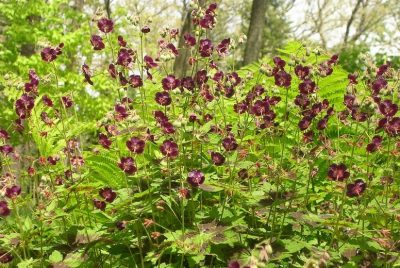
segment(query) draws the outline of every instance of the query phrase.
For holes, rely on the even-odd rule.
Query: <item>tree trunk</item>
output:
[[[259,58],[263,45],[263,34],[266,23],[266,12],[268,4],[268,0],[253,0],[250,21],[247,37],[246,47],[245,50],[243,64],[246,65],[257,60]]]
[[[188,60],[188,58],[190,54],[190,49],[185,47],[185,43],[184,34],[186,33],[190,33],[192,29],[192,21],[191,10],[190,10],[186,12],[186,13],[180,33],[178,45],[179,51],[179,55],[175,58],[174,65],[174,72],[176,76],[182,78],[186,76],[186,72],[189,67]]]

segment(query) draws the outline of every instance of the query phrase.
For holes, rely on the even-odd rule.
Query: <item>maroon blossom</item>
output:
[[[175,158],[177,157],[179,153],[178,146],[174,141],[170,140],[165,140],[161,146],[160,145],[160,149],[161,153],[167,157],[171,158]]]
[[[35,70],[31,69],[29,72],[29,78],[30,82],[29,83],[25,83],[24,88],[26,93],[27,92],[32,92],[35,94],[37,94],[37,90],[39,83],[39,78],[36,73]]]
[[[311,130],[306,132],[303,135],[303,142],[308,143],[312,142],[314,137],[314,132]]]
[[[285,70],[279,70],[274,76],[275,81],[275,85],[276,85],[280,87],[290,87],[291,83],[291,75],[284,71]]]
[[[303,80],[307,79],[310,73],[310,68],[306,66],[298,65],[295,68],[295,73],[298,77],[299,79]]]
[[[4,251],[0,251],[0,263],[7,263],[11,262],[14,258],[12,254],[8,252]]]
[[[117,71],[114,64],[110,64],[108,68],[108,73],[109,73],[111,77],[115,79],[117,76]]]
[[[379,78],[372,83],[372,88],[373,92],[375,95],[379,93],[381,89],[386,88],[388,83],[387,82],[384,78],[381,77]]]
[[[158,65],[151,57],[146,55],[145,57],[144,55],[144,61],[146,65],[146,68],[149,69],[157,67]]]
[[[213,46],[211,40],[207,39],[201,39],[200,41],[199,50],[201,57],[210,57],[213,51]]]
[[[107,137],[108,136],[102,133],[99,133],[99,144],[101,144],[104,148],[109,149],[112,143],[112,141]]]
[[[398,110],[398,106],[395,104],[390,101],[392,100],[383,100],[385,101],[381,101],[378,106],[379,110],[381,113],[383,115],[387,117],[391,117],[395,115],[396,114]]]
[[[371,153],[377,151],[381,146],[383,139],[381,136],[374,136],[371,142],[371,143],[368,144],[366,150],[367,148],[367,151]]]
[[[211,14],[206,14],[199,20],[199,24],[201,28],[208,29],[212,29],[214,27],[215,23],[215,19],[213,15]]]
[[[150,32],[150,27],[146,25],[142,27],[141,30],[142,33],[146,33],[145,34]]]
[[[63,52],[61,50],[63,46],[62,42],[58,47],[54,48],[50,47],[45,47],[41,52],[41,57],[43,61],[50,62],[54,61],[57,57],[59,55]]]
[[[357,85],[358,83],[357,79],[358,75],[355,73],[353,74],[348,74],[348,79],[350,84]]]
[[[91,79],[92,74],[90,70],[88,65],[84,64],[82,66],[82,71],[84,75],[86,81],[91,85],[93,85],[93,83]]]
[[[377,71],[377,76],[383,76],[388,70],[390,66],[390,63],[386,63],[388,64],[384,64],[379,67]]]
[[[0,129],[0,139],[7,140],[10,138],[9,134],[6,130],[2,129]]]
[[[348,109],[352,109],[355,104],[355,100],[356,100],[354,95],[345,95],[344,98],[344,104]]]
[[[176,79],[174,75],[168,75],[167,77],[163,78],[161,82],[162,82],[162,86],[164,90],[172,90],[176,88],[180,85],[180,83],[179,79]]]
[[[196,42],[196,40],[194,36],[193,36],[189,33],[185,33],[184,36],[185,44],[189,46],[195,46]]]
[[[141,75],[130,75],[129,80],[129,82],[133,88],[135,88],[143,86],[143,82],[141,77],[139,76]]]
[[[14,150],[13,146],[9,145],[5,144],[7,145],[4,145],[0,146],[0,152],[4,154],[4,155],[8,155],[14,152]]]
[[[144,152],[145,145],[145,141],[142,140],[136,137],[133,137],[127,141],[126,144],[127,148],[132,152],[138,154],[140,154]]]
[[[157,92],[155,98],[156,102],[161,105],[163,106],[167,106],[171,104],[172,100],[169,93],[165,91],[161,92]]]
[[[116,38],[118,39],[118,43],[120,47],[126,47],[127,45],[127,43],[121,35],[120,35]]]
[[[194,91],[193,90],[195,87],[195,83],[193,79],[191,78],[193,77],[187,76],[189,77],[185,77],[181,79],[181,87],[182,87],[190,91]]]
[[[363,180],[359,179],[358,179],[353,183],[351,183],[347,185],[347,193],[346,191],[347,196],[352,197],[357,197],[361,195],[365,190],[367,185],[366,184]]]
[[[114,109],[116,113],[116,119],[117,121],[121,121],[129,116],[129,115],[125,106],[126,105],[120,104],[116,104],[114,107]]]
[[[226,151],[233,151],[237,149],[238,145],[234,137],[232,136],[231,136],[224,138],[222,141],[222,145]]]
[[[73,103],[72,99],[68,96],[62,96],[62,102],[65,108],[69,108],[72,107]]]
[[[303,131],[307,129],[308,129],[312,122],[312,117],[308,116],[303,117],[300,121],[299,120],[298,127],[299,127],[301,131]]]
[[[31,110],[33,109],[34,105],[34,101],[35,99],[31,96],[25,93],[20,97],[20,98],[16,100],[15,105],[16,112],[20,119],[25,119],[30,116]]]
[[[178,56],[179,54],[179,53],[176,47],[172,43],[168,43],[166,47],[175,55],[173,56]]]
[[[207,71],[203,69],[198,71],[197,71],[195,76],[195,80],[196,82],[199,86],[207,82],[208,80],[208,78]]]
[[[197,170],[192,170],[194,171],[190,171],[187,178],[187,182],[193,186],[193,187],[197,187],[204,183],[205,179],[205,177],[203,173],[201,171]]]
[[[99,190],[99,195],[106,201],[110,203],[114,201],[117,196],[116,192],[114,192],[110,187],[106,187]]]
[[[10,210],[6,201],[0,201],[0,216],[3,217],[8,216],[10,214]]]
[[[11,187],[7,187],[5,191],[5,196],[11,199],[14,199],[18,197],[21,193],[21,187],[17,185],[15,185]]]
[[[299,89],[300,93],[305,94],[311,94],[315,92],[316,90],[316,85],[314,81],[308,79],[299,84]]]
[[[105,18],[101,18],[97,23],[97,25],[100,31],[102,31],[104,33],[108,33],[112,31],[113,31],[114,24],[112,20]]]
[[[94,207],[96,207],[96,208],[101,210],[104,211],[106,207],[106,203],[105,202],[100,200],[94,199],[93,202]]]
[[[278,69],[283,70],[286,64],[286,62],[282,59],[279,57],[275,57],[274,56],[273,61],[275,65]]]
[[[222,57],[226,56],[228,53],[229,52],[230,38],[226,38],[228,39],[223,39],[220,44],[219,43],[216,50],[219,56]]]
[[[225,158],[221,153],[217,152],[211,152],[211,159],[213,163],[217,166],[220,166],[224,164],[225,160]]]
[[[120,47],[117,58],[117,64],[123,66],[127,68],[129,68],[133,65],[132,64],[134,61],[133,57],[134,53],[131,49],[121,48]]]
[[[349,178],[350,174],[347,170],[347,168],[344,164],[340,163],[342,164],[333,164],[329,167],[328,172],[328,176],[331,180],[338,181],[342,181],[348,178]]]
[[[121,157],[120,161],[118,164],[119,168],[125,172],[126,173],[130,175],[136,173],[137,169],[134,159],[131,157]]]
[[[90,41],[92,45],[94,50],[101,50],[105,48],[105,45],[103,41],[102,37],[101,37],[98,35],[92,35]]]

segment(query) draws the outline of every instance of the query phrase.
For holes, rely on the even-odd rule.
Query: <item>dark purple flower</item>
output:
[[[9,215],[10,214],[10,210],[6,201],[0,201],[0,216],[4,217]]]
[[[352,109],[355,104],[355,100],[356,100],[354,95],[345,95],[344,98],[344,104],[348,109]]]
[[[117,229],[120,230],[124,230],[126,227],[128,222],[126,221],[118,221],[116,224]]]
[[[0,139],[7,140],[10,138],[10,137],[7,131],[3,129],[0,129]]]
[[[131,67],[131,66],[134,61],[133,56],[134,52],[130,49],[122,48],[120,48],[117,58],[117,64],[128,68]]]
[[[102,38],[98,35],[92,35],[90,41],[92,45],[94,50],[101,50],[105,48],[105,45]]]
[[[73,103],[72,99],[68,96],[62,96],[62,102],[65,107],[66,108],[70,108],[73,104]]]
[[[106,203],[105,202],[100,200],[94,199],[93,202],[95,208],[96,206],[96,208],[101,210],[104,211],[106,207]]]
[[[126,173],[131,175],[135,173],[137,170],[137,168],[134,159],[131,157],[121,157],[120,161],[118,164],[119,168],[123,170]]]
[[[383,139],[381,136],[374,136],[371,142],[371,143],[368,144],[366,150],[367,148],[367,151],[371,153],[377,151],[381,146]]]
[[[114,64],[110,64],[108,68],[108,73],[109,73],[111,77],[115,79],[117,76],[117,72]]]
[[[145,141],[142,140],[136,137],[133,137],[127,141],[126,144],[127,148],[132,152],[138,154],[140,154],[144,152],[145,145]]]
[[[50,62],[54,61],[57,57],[58,55],[58,51],[56,49],[49,47],[45,47],[41,52],[41,57],[43,61]]]
[[[220,166],[224,164],[225,160],[225,158],[221,153],[217,152],[211,152],[211,159],[213,163],[217,166]]]
[[[86,81],[91,85],[93,85],[93,82],[91,80],[92,73],[91,72],[88,65],[84,64],[82,66],[82,71],[84,75]]]
[[[199,24],[201,28],[208,29],[212,29],[214,27],[215,23],[215,19],[213,15],[211,14],[206,14],[199,20]]]
[[[384,64],[379,67],[377,71],[377,76],[381,76],[385,74],[389,68],[390,67],[390,63],[386,63],[388,64]]]
[[[192,91],[195,87],[195,83],[193,79],[191,79],[193,78],[189,76],[187,77],[182,78],[181,82],[181,86],[186,89],[190,91]]]
[[[279,71],[274,75],[275,82],[275,85],[282,87],[290,87],[291,83],[291,75],[286,72],[283,70]]]
[[[160,124],[165,121],[168,121],[168,117],[161,111],[155,111],[154,113],[154,117],[159,124],[160,122]]]
[[[57,156],[49,156],[47,159],[48,162],[52,165],[56,165],[59,160],[59,157]]]
[[[238,145],[234,137],[232,136],[231,136],[224,138],[222,141],[222,145],[226,151],[232,151],[237,149]]]
[[[108,202],[110,203],[114,201],[117,196],[116,192],[113,191],[110,187],[106,187],[99,190],[99,195],[103,198]]]
[[[11,253],[4,251],[0,251],[0,263],[8,263],[12,261],[14,257],[13,256]]]
[[[357,197],[361,195],[365,190],[367,185],[366,184],[362,179],[358,179],[353,183],[351,183],[347,185],[347,193],[346,191],[347,196],[352,197]]]
[[[160,124],[162,128],[162,129],[165,134],[171,134],[175,133],[175,129],[173,125],[173,124],[168,121],[164,121]]]
[[[11,186],[13,187],[7,187],[5,191],[5,196],[11,199],[15,199],[17,197],[21,194],[21,187],[16,185]]]
[[[240,268],[240,263],[237,261],[231,261],[228,266],[228,268]]]
[[[121,121],[129,116],[128,112],[125,106],[125,105],[120,104],[116,104],[114,107],[114,109],[116,113],[116,117],[117,121]]]
[[[283,70],[286,64],[286,62],[282,59],[279,57],[274,57],[273,60],[274,63],[276,67],[277,67],[282,70]]]
[[[154,61],[151,57],[146,55],[145,57],[144,55],[144,61],[146,65],[146,68],[149,69],[154,68],[158,66],[158,64],[154,62]]]
[[[400,134],[400,117],[393,117],[392,119],[388,119],[387,123],[385,126],[385,130],[388,135],[393,136],[398,136],[396,135]]]
[[[372,83],[372,89],[374,94],[378,94],[381,89],[386,88],[388,83],[387,82],[384,78],[381,77],[379,78]]]
[[[150,32],[150,27],[146,25],[142,27],[141,30],[142,33],[146,33],[145,34]]]
[[[25,119],[30,116],[31,111],[33,108],[35,99],[31,96],[25,93],[20,97],[20,98],[16,100],[15,104],[16,112],[20,119]]]
[[[311,129],[310,131],[305,132],[303,135],[303,142],[308,143],[309,143],[313,141],[314,133]]]
[[[190,171],[187,178],[187,182],[193,186],[193,187],[197,187],[204,183],[205,179],[205,177],[203,173],[201,171],[197,170],[192,170],[194,171]]]
[[[160,145],[160,149],[161,153],[167,157],[171,158],[175,158],[177,157],[179,153],[178,146],[174,141],[170,140],[165,140],[161,146]]]
[[[356,73],[352,74],[348,74],[348,77],[349,83],[354,85],[358,84],[357,77],[358,77]]]
[[[207,71],[203,69],[198,71],[197,72],[195,76],[195,80],[196,82],[199,86],[207,82],[208,80]]]
[[[165,91],[161,92],[157,92],[155,98],[156,102],[161,105],[163,106],[167,106],[171,104],[172,100],[169,93]]]
[[[310,103],[310,101],[307,95],[303,94],[299,94],[301,95],[297,95],[294,101],[295,104],[303,109],[305,109]]]
[[[25,92],[32,92],[36,94],[37,93],[37,89],[39,84],[39,78],[36,73],[35,70],[31,69],[29,72],[29,78],[30,82],[29,83],[25,83],[24,88],[25,88]]]
[[[299,127],[301,131],[303,131],[307,129],[308,129],[312,122],[312,117],[308,116],[303,117],[300,121],[299,120],[298,127]]]
[[[99,133],[99,144],[101,144],[104,148],[109,149],[112,143],[112,141],[107,137],[108,136],[102,133]]]
[[[120,72],[118,73],[119,81],[121,86],[126,86],[128,84],[128,80],[126,78],[123,74],[124,73]]]
[[[246,112],[247,110],[248,112],[248,106],[246,102],[241,102],[234,104],[234,111],[237,113],[242,114]]]
[[[126,47],[127,43],[121,35],[120,35],[116,38],[118,39],[118,43],[120,47]]]
[[[398,110],[398,106],[395,104],[390,101],[392,100],[383,100],[385,101],[381,101],[378,106],[379,110],[381,113],[383,115],[387,117],[391,117],[395,115],[396,114]]]
[[[236,72],[231,72],[233,73],[230,73],[226,75],[227,79],[231,84],[232,86],[236,86],[241,83],[241,78],[239,76]]]
[[[139,76],[141,75],[130,75],[129,80],[129,82],[133,88],[135,88],[143,86],[143,82],[141,77]]]
[[[184,35],[185,43],[186,45],[191,46],[195,46],[196,42],[196,40],[194,36],[193,36],[189,33],[185,33]]]
[[[352,109],[351,114],[352,118],[357,121],[360,122],[365,122],[368,118],[368,114],[364,112],[363,112],[359,109]]]
[[[328,121],[329,117],[327,117],[327,116],[323,118],[318,121],[317,125],[317,129],[320,130],[324,130],[327,126]]]
[[[102,18],[98,21],[97,25],[100,31],[102,31],[104,33],[108,33],[114,30],[113,29],[114,24],[112,20],[106,18]]]
[[[172,90],[176,88],[180,85],[180,83],[179,79],[176,79],[174,75],[168,75],[168,76],[162,79],[162,86],[164,90]]]
[[[338,181],[342,181],[348,178],[349,178],[350,174],[347,170],[347,168],[344,164],[340,163],[342,164],[333,164],[329,167],[328,172],[328,176],[331,180]]]
[[[14,152],[14,150],[13,146],[5,144],[5,145],[0,146],[0,152],[6,155],[8,155],[13,152]]]
[[[303,80],[307,79],[307,76],[308,78],[310,72],[310,68],[306,66],[298,65],[295,68],[295,73],[298,77],[299,79]]]
[[[314,93],[316,89],[316,85],[314,81],[308,79],[299,84],[299,91],[303,94],[309,94]]]
[[[213,46],[211,40],[207,39],[202,39],[200,40],[199,51],[201,56],[204,57],[210,57],[213,51]]]
[[[179,54],[179,53],[176,47],[171,43],[169,43],[166,47],[176,56],[180,55]]]
[[[226,56],[228,53],[229,52],[230,38],[226,38],[228,39],[223,39],[220,44],[219,43],[216,50],[219,56],[222,57]]]

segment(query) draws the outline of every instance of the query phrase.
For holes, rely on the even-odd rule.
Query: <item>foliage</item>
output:
[[[30,57],[6,58],[2,60],[16,66],[5,70],[9,75],[2,83],[6,106],[0,136],[0,150],[3,198],[0,202],[0,262],[13,267],[336,267],[399,267],[399,149],[400,119],[397,115],[400,72],[389,64],[377,66],[367,61],[357,76],[348,73],[340,66],[338,57],[299,42],[290,42],[279,51],[279,57],[268,58],[237,70],[221,67],[225,57],[234,53],[238,40],[225,39],[212,42],[207,38],[214,27],[219,10],[212,4],[203,8],[196,6],[193,15],[197,24],[191,39],[187,36],[191,59],[190,77],[176,77],[172,74],[177,32],[166,32],[155,54],[146,53],[147,21],[136,20],[131,26],[137,32],[123,34],[117,23],[101,15],[89,23],[91,31],[84,27],[70,35],[45,36],[51,43]],[[81,66],[80,70],[64,68],[75,55]],[[19,39],[11,38],[14,21],[10,27],[8,49],[14,49]],[[42,6],[38,14],[46,18],[54,16],[51,9]],[[127,39],[127,35],[137,37],[134,47]],[[3,13],[11,12],[7,5],[3,5]],[[41,7],[33,0],[32,9]],[[55,17],[55,25],[63,19]]]

